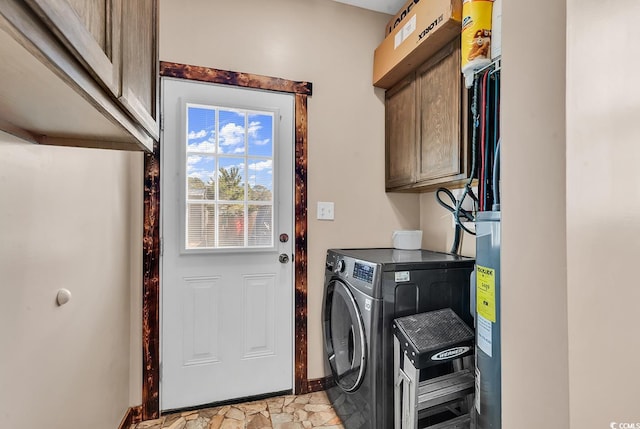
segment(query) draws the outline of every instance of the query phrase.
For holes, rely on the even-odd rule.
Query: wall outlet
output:
[[[317,202],[317,220],[334,220],[334,202]]]

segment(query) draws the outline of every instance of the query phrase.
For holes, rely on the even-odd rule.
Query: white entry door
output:
[[[293,95],[182,80],[163,78],[163,110],[161,208],[162,223],[161,292],[162,304],[161,409],[167,410],[287,390],[293,387],[293,199],[294,99]]]

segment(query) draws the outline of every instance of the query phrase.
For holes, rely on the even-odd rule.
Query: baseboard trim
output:
[[[138,405],[140,406],[129,407],[126,412],[118,428],[119,429],[129,429],[131,425],[141,422],[142,418],[142,405]]]
[[[307,393],[310,393],[325,390],[335,385],[333,378],[334,377],[329,376],[317,379],[312,379],[307,381]]]

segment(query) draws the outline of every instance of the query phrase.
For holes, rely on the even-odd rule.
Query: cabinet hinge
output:
[[[160,130],[163,131],[164,131],[164,115],[162,112],[160,115]]]

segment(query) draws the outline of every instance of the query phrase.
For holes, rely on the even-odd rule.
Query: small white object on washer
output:
[[[393,242],[393,246],[395,249],[408,250],[417,250],[421,248],[422,242],[422,230],[400,230],[398,231],[394,231],[392,237]]]

